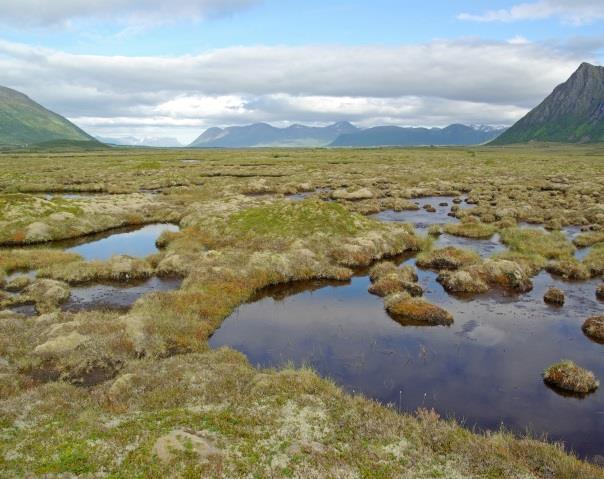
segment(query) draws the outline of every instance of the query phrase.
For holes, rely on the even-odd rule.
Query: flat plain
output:
[[[71,474],[86,477],[373,477],[602,478],[602,391],[596,384],[604,375],[598,319],[582,330],[583,321],[602,314],[602,276],[604,272],[604,149],[600,146],[541,145],[518,147],[373,149],[314,149],[192,150],[111,149],[77,152],[3,152],[0,157],[0,477]],[[527,357],[523,372],[554,414],[561,411],[595,431],[584,441],[567,431],[530,430],[530,418],[506,423],[525,402],[511,400],[485,421],[463,421],[472,411],[439,410],[438,402],[405,397],[422,378],[434,385],[452,379],[476,394],[502,385],[501,365],[512,356],[496,355],[480,364],[484,377],[479,383],[452,368],[431,369],[390,388],[390,397],[369,386],[353,387],[345,374],[313,364],[312,357],[265,352],[280,345],[276,322],[246,328],[248,338],[263,337],[263,364],[250,363],[246,338],[214,344],[223,325],[237,332],[235,316],[270,293],[277,303],[287,305],[293,295],[357,284],[359,277],[384,316],[389,335],[423,335],[411,361],[384,353],[371,377],[429,361],[442,364],[448,357],[422,345],[439,336],[443,350],[452,342],[442,333],[473,320],[474,328],[495,323],[474,306],[481,301],[514,311],[512,341],[548,345],[547,354]],[[566,305],[545,305],[540,287],[556,285],[567,297]],[[337,298],[342,305],[365,305],[354,292]],[[362,331],[369,337],[373,323],[369,315]],[[493,337],[473,339],[494,349]],[[291,343],[299,333],[293,325],[287,332]],[[318,365],[347,359],[336,355]],[[346,338],[346,321],[340,321],[341,337]],[[566,446],[543,437],[550,432]],[[555,365],[556,379],[544,370]]]

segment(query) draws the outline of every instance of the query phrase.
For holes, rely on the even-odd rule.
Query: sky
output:
[[[583,61],[601,65],[604,58],[604,0],[425,0],[421,2],[402,0],[321,0],[0,0],[0,84],[20,91],[94,135],[106,138],[131,138],[175,139],[186,145],[208,128],[264,122],[283,127],[293,123],[320,125],[346,120],[364,128],[379,125],[444,126],[453,123],[496,125],[510,125],[539,103],[556,85],[566,80]]]

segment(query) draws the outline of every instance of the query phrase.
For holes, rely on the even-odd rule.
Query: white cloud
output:
[[[0,41],[0,69],[3,73],[2,83],[25,93],[46,106],[68,117],[92,133],[110,137],[119,132],[129,135],[177,136],[183,141],[190,140],[208,126],[266,121],[281,124],[289,122],[322,123],[339,120],[349,120],[365,126],[384,124],[443,126],[453,122],[511,124],[570,75],[602,42],[575,43],[571,49],[523,41],[489,42],[471,39],[460,41],[443,41],[387,47],[306,46],[302,47],[241,47],[220,49],[193,56],[167,57],[129,57],[80,55]]]
[[[0,0],[0,22],[11,25],[32,26],[45,26],[66,25],[75,20],[95,18],[117,20],[131,24],[163,23],[177,18],[200,19],[214,15],[227,14],[255,4],[259,0]]]
[[[492,10],[481,14],[462,13],[458,15],[458,19],[463,20],[483,22],[510,22],[530,20],[541,20],[553,17],[557,17],[568,23],[579,25],[602,19],[604,18],[604,2],[601,0],[541,0],[536,2],[516,4],[509,9]]]

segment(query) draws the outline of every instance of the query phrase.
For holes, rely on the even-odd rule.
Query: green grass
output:
[[[87,134],[66,119],[44,108],[21,93],[0,86],[0,145],[29,145],[58,140],[95,141]]]
[[[502,242],[508,246],[513,252],[530,255],[536,254],[548,259],[560,259],[571,256],[574,252],[575,248],[565,237],[561,232],[553,232],[549,233],[537,229],[525,228],[510,228],[502,230],[501,234]]]
[[[316,200],[306,200],[299,202],[285,202],[277,203],[267,206],[249,209],[233,214],[229,219],[227,227],[229,231],[236,235],[289,236],[303,237],[319,233],[326,235],[353,235],[370,228],[369,221],[362,216],[349,213],[345,208],[337,203],[327,203]]]

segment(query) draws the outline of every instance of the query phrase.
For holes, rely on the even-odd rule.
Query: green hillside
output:
[[[584,62],[573,75],[564,83],[560,85],[539,105],[531,111],[503,134],[493,141],[492,145],[523,143],[531,141],[575,143],[592,143],[604,141],[604,67],[595,66]]]
[[[0,145],[19,146],[25,146],[58,140],[81,141],[90,141],[97,143],[92,137],[63,117],[50,111],[33,101],[25,95],[9,88],[0,87]]]

